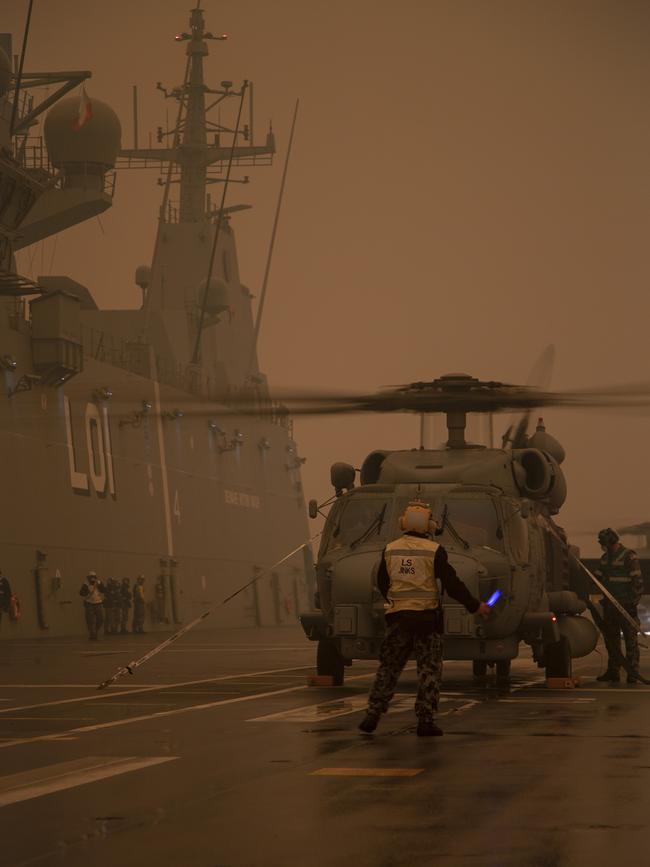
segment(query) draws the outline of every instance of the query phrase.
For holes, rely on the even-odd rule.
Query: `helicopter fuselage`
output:
[[[376,587],[376,577],[385,545],[400,535],[398,520],[408,502],[418,497],[430,504],[441,530],[435,539],[446,548],[451,566],[476,598],[486,601],[497,591],[501,591],[488,619],[477,618],[453,600],[443,595],[445,659],[495,661],[516,658],[521,640],[530,644],[538,661],[543,659],[543,647],[567,635],[572,658],[585,655],[595,647],[596,635],[590,622],[579,616],[585,605],[570,591],[568,545],[560,528],[552,522],[547,501],[523,498],[516,485],[524,485],[512,451],[463,449],[454,453],[450,450],[374,453],[367,459],[361,485],[340,493],[327,517],[316,564],[318,613],[302,615],[302,623],[309,638],[335,641],[344,660],[376,658],[385,628],[386,603]],[[379,481],[362,484],[372,472],[367,465],[374,460],[381,468]],[[545,453],[536,452],[534,459],[540,464],[548,462],[552,472],[560,470]],[[429,475],[447,476],[443,481],[415,481]],[[482,475],[486,483],[481,484],[472,479]]]

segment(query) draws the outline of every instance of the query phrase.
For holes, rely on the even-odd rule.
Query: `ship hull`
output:
[[[101,579],[145,576],[146,629],[167,630],[210,609],[209,625],[229,627],[282,625],[293,621],[311,597],[311,552],[304,548],[275,570],[271,565],[307,540],[308,530],[295,446],[286,425],[261,418],[239,419],[194,411],[181,415],[178,408],[197,402],[191,394],[87,357],[82,372],[58,388],[33,387],[3,399],[0,420],[0,462],[5,494],[1,506],[0,565],[20,603],[21,618],[14,622],[3,616],[0,638],[85,634],[83,602],[78,592],[88,571],[96,571]],[[7,392],[14,390],[20,375],[20,361],[17,370],[4,373]],[[223,606],[221,601],[262,572],[260,579]],[[28,348],[14,335],[14,351],[24,357]],[[113,392],[109,401],[97,396],[102,387]]]

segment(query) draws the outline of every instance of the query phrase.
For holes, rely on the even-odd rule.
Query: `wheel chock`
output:
[[[313,674],[308,676],[307,681],[307,685],[311,687],[329,687],[334,686],[334,677],[331,675],[321,675]]]
[[[573,689],[578,685],[576,681],[578,679],[571,677],[548,677],[546,680],[546,687],[549,689]]]

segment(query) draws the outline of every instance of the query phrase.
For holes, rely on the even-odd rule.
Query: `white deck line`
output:
[[[177,759],[176,755],[161,757],[87,757],[83,759],[60,763],[0,778],[0,808],[12,804],[130,772]]]
[[[224,681],[286,672],[301,671],[313,668],[313,665],[296,667],[277,669],[230,675],[226,675],[203,679],[137,688],[114,693],[110,692],[110,690],[98,693],[96,684],[92,687],[97,693],[85,696],[81,696],[21,706],[14,706],[0,709],[0,716],[18,711],[83,702],[94,701],[120,696],[132,695],[155,691],[160,691],[180,687],[219,682]],[[14,684],[7,688],[16,688]]]
[[[275,690],[190,706],[117,720],[88,726],[78,727],[56,733],[36,736],[29,738],[21,738],[0,742],[0,749],[36,742],[53,741],[73,735],[79,735],[129,724],[178,715],[200,710],[208,710],[223,706],[241,703],[274,696],[309,690],[311,686],[303,685]],[[348,681],[367,679],[375,676],[375,671],[347,678]],[[415,666],[409,666],[406,670],[414,670]]]
[[[0,749],[30,743],[56,740],[60,737],[83,734],[124,725],[188,713],[192,711],[207,710],[226,705],[234,704],[282,694],[301,691],[310,689],[306,686],[300,686],[223,700],[164,711],[116,720],[109,722],[75,728],[54,734],[44,735],[21,739],[0,742]]]

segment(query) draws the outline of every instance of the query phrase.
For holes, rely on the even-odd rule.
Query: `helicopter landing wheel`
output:
[[[570,647],[568,640],[565,636],[561,636],[560,640],[551,644],[546,645],[544,649],[544,654],[546,678],[567,678],[571,677],[572,671],[572,665]]]
[[[496,660],[496,675],[497,681],[506,682],[510,682],[511,666],[511,660],[507,659],[508,660]]]
[[[339,652],[337,643],[331,639],[321,639],[318,641],[317,654],[317,674],[329,676],[333,677],[333,685],[338,686],[342,686],[344,682],[344,673],[345,661]]]

